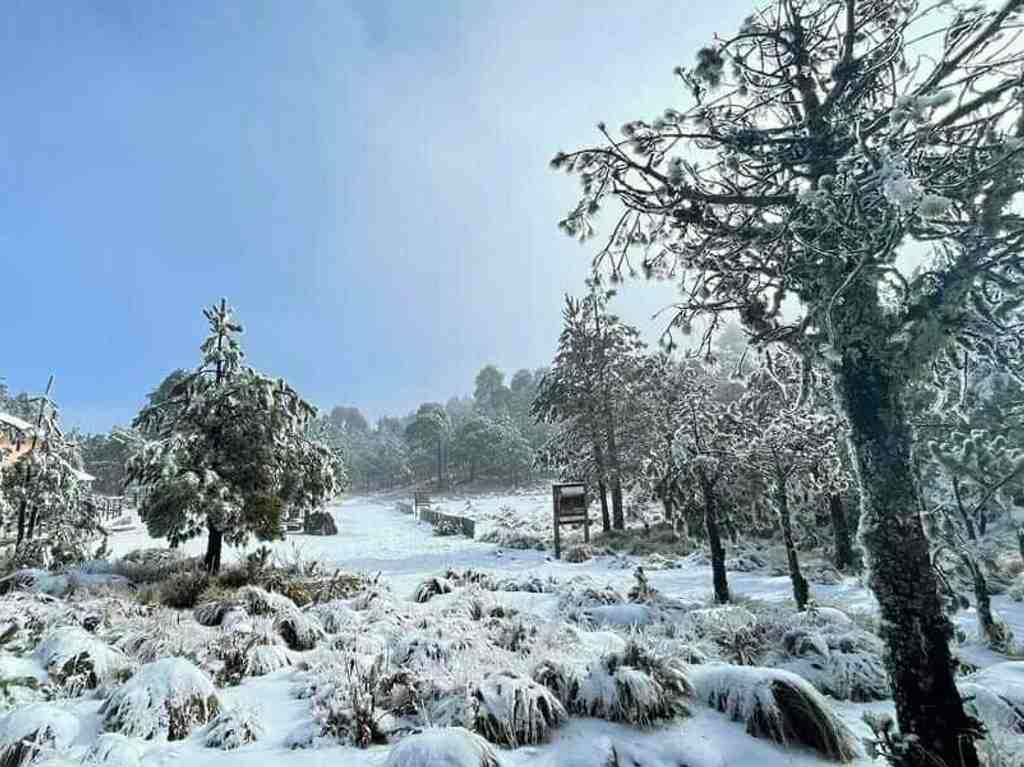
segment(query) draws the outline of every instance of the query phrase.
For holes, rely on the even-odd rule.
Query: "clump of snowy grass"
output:
[[[567,715],[564,707],[547,688],[526,677],[509,672],[490,673],[470,690],[473,712],[472,729],[493,743],[514,748],[524,745],[532,745],[546,740],[551,730],[566,721]]]
[[[384,767],[500,767],[498,756],[492,747],[484,738],[461,727],[432,728],[406,738],[393,748],[386,761]]]
[[[438,595],[451,593],[452,589],[452,585],[447,579],[435,576],[426,579],[419,584],[413,595],[413,600],[418,603],[425,603],[429,601],[434,597]]]
[[[79,719],[67,710],[51,703],[37,703],[17,708],[0,720],[0,764],[4,767],[24,767],[43,758],[66,751],[78,736],[80,729]]]
[[[35,657],[47,672],[50,678],[66,695],[74,697],[87,690],[95,689],[98,685],[120,678],[126,678],[130,674],[132,665],[127,656],[81,628],[73,625],[56,629],[47,634],[34,653]]]
[[[270,616],[299,609],[294,601],[281,594],[265,590],[257,586],[245,586],[237,591],[237,598],[248,613],[254,616]]]
[[[670,657],[658,658],[650,654],[634,643],[630,643],[623,652],[606,654],[590,665],[585,675],[577,681],[562,683],[562,688],[577,689],[576,697],[568,703],[570,708],[584,715],[645,727],[660,721],[688,715],[687,699],[692,697],[693,689],[687,677],[688,672],[680,662]]]
[[[275,627],[291,651],[307,651],[315,648],[320,639],[324,638],[325,632],[314,616],[302,612],[297,609],[293,609],[278,614],[275,620]]]
[[[755,737],[769,739],[786,746],[797,744],[812,748],[824,757],[836,761],[851,762],[859,753],[856,741],[848,729],[831,710],[826,699],[806,681],[793,673],[776,669],[715,664],[692,668],[690,677],[699,699],[745,725],[747,733]]]
[[[265,734],[265,729],[257,713],[254,709],[246,707],[239,707],[220,712],[210,723],[203,734],[203,744],[207,747],[225,750],[233,750],[257,741]]]
[[[171,741],[186,738],[194,729],[207,723],[219,713],[221,706],[212,681],[197,667],[182,658],[168,658],[144,666],[126,683],[115,690],[104,702],[100,709],[106,729],[127,735],[147,739],[162,735]]]

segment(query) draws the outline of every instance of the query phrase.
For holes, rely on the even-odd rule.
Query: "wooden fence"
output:
[[[435,527],[441,524],[453,525],[459,530],[461,534],[469,538],[474,538],[475,534],[475,521],[464,517],[450,515],[428,509],[421,509],[418,514],[419,520],[428,522]]]
[[[408,514],[414,514],[414,509],[413,505],[407,503],[401,502],[396,502],[396,506],[397,510],[403,513]]]
[[[91,494],[83,499],[83,504],[94,509],[99,518],[103,520],[112,520],[118,518],[123,512],[126,504],[124,496],[104,496],[95,494]]]

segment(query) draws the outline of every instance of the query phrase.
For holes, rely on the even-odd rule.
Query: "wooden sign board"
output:
[[[414,511],[417,512],[422,508],[430,508],[431,504],[431,499],[429,493],[414,493]]]
[[[584,541],[589,543],[590,537],[589,531],[590,523],[588,512],[588,500],[585,484],[577,482],[552,484],[554,542],[556,559],[560,559],[561,547],[560,527],[564,525],[584,525]]]

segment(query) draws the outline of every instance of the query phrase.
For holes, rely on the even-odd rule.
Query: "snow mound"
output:
[[[384,767],[501,767],[501,762],[491,745],[483,738],[461,727],[431,728],[421,733],[409,736],[400,742],[390,753]]]
[[[1024,661],[1009,661],[995,664],[968,677],[957,686],[963,694],[973,696],[972,700],[967,700],[967,706],[984,722],[1018,733],[1024,732]]]
[[[513,748],[524,745],[533,745],[545,741],[551,730],[565,722],[567,717],[564,707],[547,688],[528,678],[509,672],[499,672],[488,675],[470,691],[474,709],[473,729],[491,742]]]
[[[840,633],[827,633],[831,629],[827,626],[819,630],[800,628],[791,629],[782,637],[787,658],[772,665],[795,673],[812,683],[818,690],[837,699],[861,702],[888,699],[892,694],[882,657],[884,649],[878,637],[852,628],[840,628]]]
[[[654,612],[648,605],[634,604],[614,604],[597,606],[585,609],[582,614],[584,621],[595,626],[623,626],[632,627],[649,625],[654,622]]]
[[[35,657],[47,671],[51,679],[69,695],[73,697],[128,673],[132,665],[127,656],[80,628],[71,626],[56,629],[47,634],[34,653]]]
[[[336,634],[344,630],[358,627],[360,622],[359,615],[346,604],[340,600],[334,600],[330,602],[319,604],[312,608],[311,612],[319,621],[325,632],[329,634]]]
[[[809,683],[793,673],[776,669],[716,664],[691,668],[691,678],[698,698],[737,721],[745,724],[747,733],[754,737],[770,739],[784,746],[800,744],[810,747],[829,760],[849,762],[859,755],[857,744],[852,734],[832,711],[826,699]]]
[[[80,729],[79,719],[71,713],[51,703],[37,703],[17,708],[0,721],[0,763],[6,767],[23,767],[47,755],[68,749],[78,736]]]
[[[147,740],[162,734],[169,740],[179,740],[186,737],[197,727],[207,723],[222,709],[213,684],[205,674],[189,662],[181,658],[168,658],[144,666],[126,683],[114,691],[105,701],[100,709],[106,729]]]
[[[137,741],[117,733],[103,733],[99,737],[87,753],[84,760],[84,767],[136,767],[140,767],[144,753],[143,749]]]
[[[238,590],[236,597],[249,614],[255,616],[262,616],[275,615],[298,609],[296,603],[284,595],[268,591],[256,586],[246,586]]]
[[[744,629],[748,629],[756,625],[758,621],[757,617],[749,610],[743,607],[735,605],[722,605],[715,607],[693,610],[685,614],[682,621],[683,627],[701,636],[705,636],[721,632],[733,632]]]
[[[639,738],[615,734],[587,734],[582,736],[563,737],[536,763],[536,767],[594,767],[598,765],[613,767],[681,767],[727,767],[724,758],[714,750],[708,742],[693,739],[656,737]]]

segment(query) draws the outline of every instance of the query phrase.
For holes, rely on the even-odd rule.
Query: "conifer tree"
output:
[[[165,397],[144,407],[132,424],[143,434],[154,436],[140,444],[129,462],[129,477],[145,490],[139,512],[153,537],[166,537],[173,546],[207,531],[206,569],[213,573],[219,572],[223,542],[241,546],[251,535],[262,541],[282,537],[282,515],[289,504],[301,510],[318,507],[338,490],[335,454],[309,438],[306,431],[317,411],[281,379],[272,379],[243,364],[244,355],[238,339],[242,331],[225,299],[203,312],[209,324],[209,334],[201,346],[201,364],[179,380]]]

